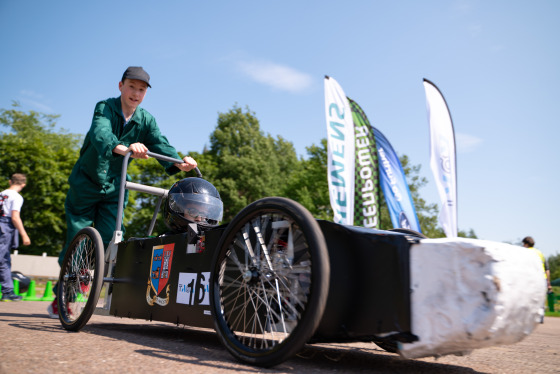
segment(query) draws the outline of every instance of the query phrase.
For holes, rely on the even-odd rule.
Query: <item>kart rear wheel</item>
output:
[[[238,360],[253,365],[269,367],[284,361],[300,351],[314,333],[324,312],[329,287],[330,271],[327,248],[323,234],[316,220],[302,205],[289,199],[274,197],[261,199],[245,207],[226,228],[220,239],[212,264],[210,296],[215,325],[220,339],[231,354]]]
[[[62,265],[58,283],[57,297],[58,303],[59,318],[64,328],[71,331],[78,331],[88,322],[96,307],[103,283],[104,265],[104,246],[100,235],[97,230],[92,227],[88,227],[79,231],[69,246]]]
[[[398,343],[397,341],[389,340],[390,341],[384,340],[385,341],[379,340],[374,340],[373,342],[378,346],[387,352],[392,353],[398,353]]]
[[[411,229],[401,228],[395,228],[387,230],[390,231],[406,234],[414,236],[420,238],[426,238],[428,237],[421,233]]]

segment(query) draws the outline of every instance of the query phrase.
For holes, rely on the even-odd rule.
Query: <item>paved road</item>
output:
[[[413,360],[403,360],[397,355],[384,352],[372,343],[310,345],[295,357],[271,369],[264,369],[247,366],[236,362],[221,345],[214,331],[178,327],[168,324],[98,316],[94,316],[80,333],[66,332],[60,325],[59,321],[48,318],[45,311],[48,303],[42,302],[0,303],[0,373],[95,373],[118,372],[149,373],[246,373],[330,373],[338,372],[459,374],[463,373],[560,373],[560,318],[546,318],[545,324],[539,325],[534,333],[517,344],[476,350],[470,355],[461,357],[451,356]]]

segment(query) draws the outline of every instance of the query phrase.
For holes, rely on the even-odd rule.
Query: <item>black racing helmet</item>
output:
[[[195,223],[207,226],[216,226],[222,220],[223,210],[223,205],[218,191],[211,183],[203,179],[195,177],[189,177],[175,183],[168,192],[163,211],[165,222],[168,228],[174,232],[186,232],[189,223]]]

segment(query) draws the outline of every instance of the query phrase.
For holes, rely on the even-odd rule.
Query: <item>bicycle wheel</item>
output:
[[[64,328],[73,331],[79,331],[89,320],[95,309],[103,283],[104,265],[104,246],[100,235],[97,230],[90,226],[79,231],[69,246],[62,265],[58,283],[58,290],[57,294],[59,318]]]
[[[249,205],[238,214],[222,234],[213,259],[210,294],[215,325],[219,338],[232,355],[242,362],[265,367],[273,366],[289,358],[302,349],[315,331],[322,317],[328,294],[330,269],[325,239],[317,222],[304,207],[292,200],[277,197],[262,199]]]

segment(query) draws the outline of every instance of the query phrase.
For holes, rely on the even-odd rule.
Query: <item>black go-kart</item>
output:
[[[486,282],[488,274],[509,279],[500,268],[490,268],[485,272],[474,271],[471,275],[479,284],[470,292],[454,295],[449,282],[437,280],[449,277],[453,270],[452,282],[461,284],[457,277],[465,277],[465,270],[440,264],[438,254],[442,246],[451,253],[445,256],[445,263],[459,256],[468,263],[496,263],[492,252],[487,262],[471,258],[479,249],[471,250],[472,245],[491,253],[491,245],[460,241],[433,243],[417,232],[404,229],[385,231],[343,225],[316,219],[299,203],[286,198],[270,197],[253,202],[240,211],[230,223],[212,226],[190,223],[183,232],[151,236],[162,202],[167,200],[168,190],[125,181],[130,153],[124,157],[118,215],[113,239],[105,250],[99,233],[92,226],[81,230],[70,244],[61,269],[57,294],[60,322],[65,329],[78,332],[94,314],[164,322],[201,328],[213,328],[228,351],[238,360],[253,365],[269,367],[291,358],[307,344],[317,343],[363,341],[374,342],[385,350],[413,358],[425,356],[467,352],[475,348],[518,341],[533,329],[537,311],[533,304],[521,308],[509,307],[509,319],[523,317],[522,334],[517,331],[501,333],[497,321],[504,317],[495,313],[488,316],[477,310],[505,304],[492,281]],[[125,188],[160,196],[146,237],[122,240],[121,224]],[[449,305],[463,302],[472,306],[470,316],[481,315],[463,335],[465,316]],[[423,242],[431,259],[424,260],[415,255]],[[172,162],[182,161],[149,152],[150,157]],[[445,301],[443,297],[464,299],[462,301]],[[479,339],[480,331],[487,333]],[[431,285],[433,275],[437,281]]]

